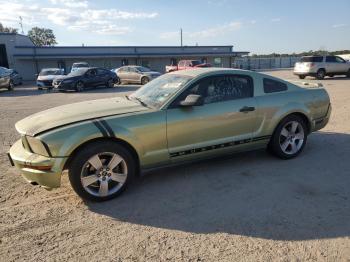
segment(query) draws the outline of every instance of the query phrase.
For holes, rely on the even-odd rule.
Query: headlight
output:
[[[43,142],[36,138],[28,136],[26,136],[26,138],[30,147],[30,148],[33,152],[34,153],[41,155],[48,156],[50,156],[50,152],[48,146]]]

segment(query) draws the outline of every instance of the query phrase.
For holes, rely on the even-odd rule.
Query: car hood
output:
[[[62,76],[56,77],[55,80],[59,80],[60,81],[68,79],[70,80],[74,80],[81,77],[82,76],[74,76],[64,75]]]
[[[109,116],[143,111],[150,110],[135,101],[131,101],[122,97],[114,97],[116,98],[111,98],[88,101],[65,105],[49,109],[30,116],[16,123],[16,128],[19,133],[34,136],[40,133],[62,126],[86,120]]]
[[[40,81],[48,80],[52,80],[56,78],[61,77],[60,75],[46,75],[44,76],[38,76],[37,80]]]

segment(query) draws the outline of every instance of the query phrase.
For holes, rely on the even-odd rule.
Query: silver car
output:
[[[11,80],[10,73],[8,69],[4,67],[0,67],[0,88],[7,88],[9,90],[13,90],[14,86],[13,80],[12,82]]]
[[[153,71],[148,68],[141,66],[124,66],[122,67],[121,67],[115,71],[117,75],[118,79],[117,80],[117,84],[124,83],[135,83],[144,85],[145,84],[161,75],[161,73],[154,71]]]
[[[350,62],[345,61],[344,59],[338,56],[334,56],[328,55],[330,56],[306,56],[302,57],[300,61],[295,64],[294,70],[294,74],[299,76],[300,79],[304,79],[307,76],[313,76],[318,79],[322,79],[326,76],[332,77],[336,75],[346,75],[350,78]]]

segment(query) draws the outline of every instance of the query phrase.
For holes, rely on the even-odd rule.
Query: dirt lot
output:
[[[52,261],[102,261],[255,261],[350,261],[350,79],[340,78],[321,80],[331,97],[333,108],[331,120],[326,128],[310,136],[304,152],[296,159],[284,161],[275,158],[262,151],[240,154],[223,159],[157,171],[143,177],[118,199],[103,203],[85,203],[74,194],[65,175],[60,189],[49,191],[27,184],[14,168],[10,167],[5,153],[11,144],[19,137],[14,128],[15,122],[30,114],[55,106],[79,101],[121,95],[138,87],[123,87],[91,91],[83,93],[52,93],[40,92],[30,88],[21,88],[14,92],[0,92],[0,166],[2,171],[0,175],[0,261],[39,260]],[[270,74],[295,80],[290,71],[277,71]]]

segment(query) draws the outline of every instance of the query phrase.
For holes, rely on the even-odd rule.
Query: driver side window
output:
[[[182,101],[190,94],[201,95],[203,99],[203,104],[208,104],[251,97],[253,96],[253,80],[249,76],[241,75],[224,75],[220,76],[208,77],[200,80],[183,92],[173,103],[172,107],[176,106]]]

